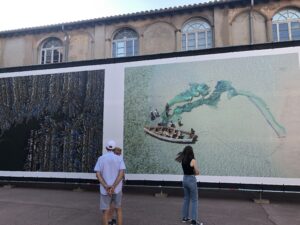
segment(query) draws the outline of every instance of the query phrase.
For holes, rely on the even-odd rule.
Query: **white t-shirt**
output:
[[[112,186],[114,182],[118,176],[120,170],[124,170],[126,169],[123,157],[117,155],[110,151],[99,157],[95,166],[94,169],[95,172],[100,172],[103,178],[108,186]],[[122,189],[122,180],[117,186],[115,189],[115,193],[119,193]],[[100,190],[101,194],[106,195],[107,195],[107,193],[104,187],[100,184]]]

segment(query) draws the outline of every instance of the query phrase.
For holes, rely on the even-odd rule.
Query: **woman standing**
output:
[[[191,224],[200,225],[200,224],[201,223],[197,222],[198,216],[198,194],[197,181],[195,175],[199,175],[200,174],[194,155],[193,148],[190,146],[186,146],[183,150],[182,152],[178,153],[176,159],[174,159],[180,163],[181,163],[184,175],[183,178],[184,198],[182,210],[182,222],[186,223],[187,222],[191,221]],[[189,211],[190,201],[191,203],[191,220],[189,217]]]

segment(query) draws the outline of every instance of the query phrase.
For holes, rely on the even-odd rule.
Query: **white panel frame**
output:
[[[139,61],[121,63],[72,67],[64,68],[14,72],[4,73],[0,74],[0,78],[53,74],[71,72],[98,70],[105,70],[104,112],[103,131],[103,150],[107,141],[113,138],[122,149],[123,147],[124,118],[123,114],[124,110],[124,88],[125,68],[130,67],[176,63],[203,61],[207,61],[219,59],[224,59],[241,58],[259,56],[277,55],[294,53],[298,54],[299,62],[299,70],[300,68],[300,47],[289,47],[285,48],[245,51],[194,56],[179,57],[159,59]],[[198,176],[198,181],[212,183],[224,183],[247,184],[274,185],[293,185],[300,186],[300,178],[285,178],[263,177],[222,176]],[[0,177],[22,177],[49,178],[84,179],[96,179],[95,173],[79,173],[57,172],[35,172],[13,171],[0,171]],[[126,174],[126,179],[141,181],[147,180],[152,181],[182,181],[182,175],[158,174]]]

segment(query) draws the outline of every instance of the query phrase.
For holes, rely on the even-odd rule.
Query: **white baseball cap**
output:
[[[112,150],[115,149],[116,145],[115,141],[113,140],[109,140],[106,145],[106,147],[108,150]]]

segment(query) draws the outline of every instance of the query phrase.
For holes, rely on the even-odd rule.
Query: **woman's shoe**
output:
[[[197,221],[193,220],[191,221],[191,225],[203,225],[202,221],[201,223]]]
[[[189,218],[182,218],[182,223],[186,223],[191,221],[191,219]]]

